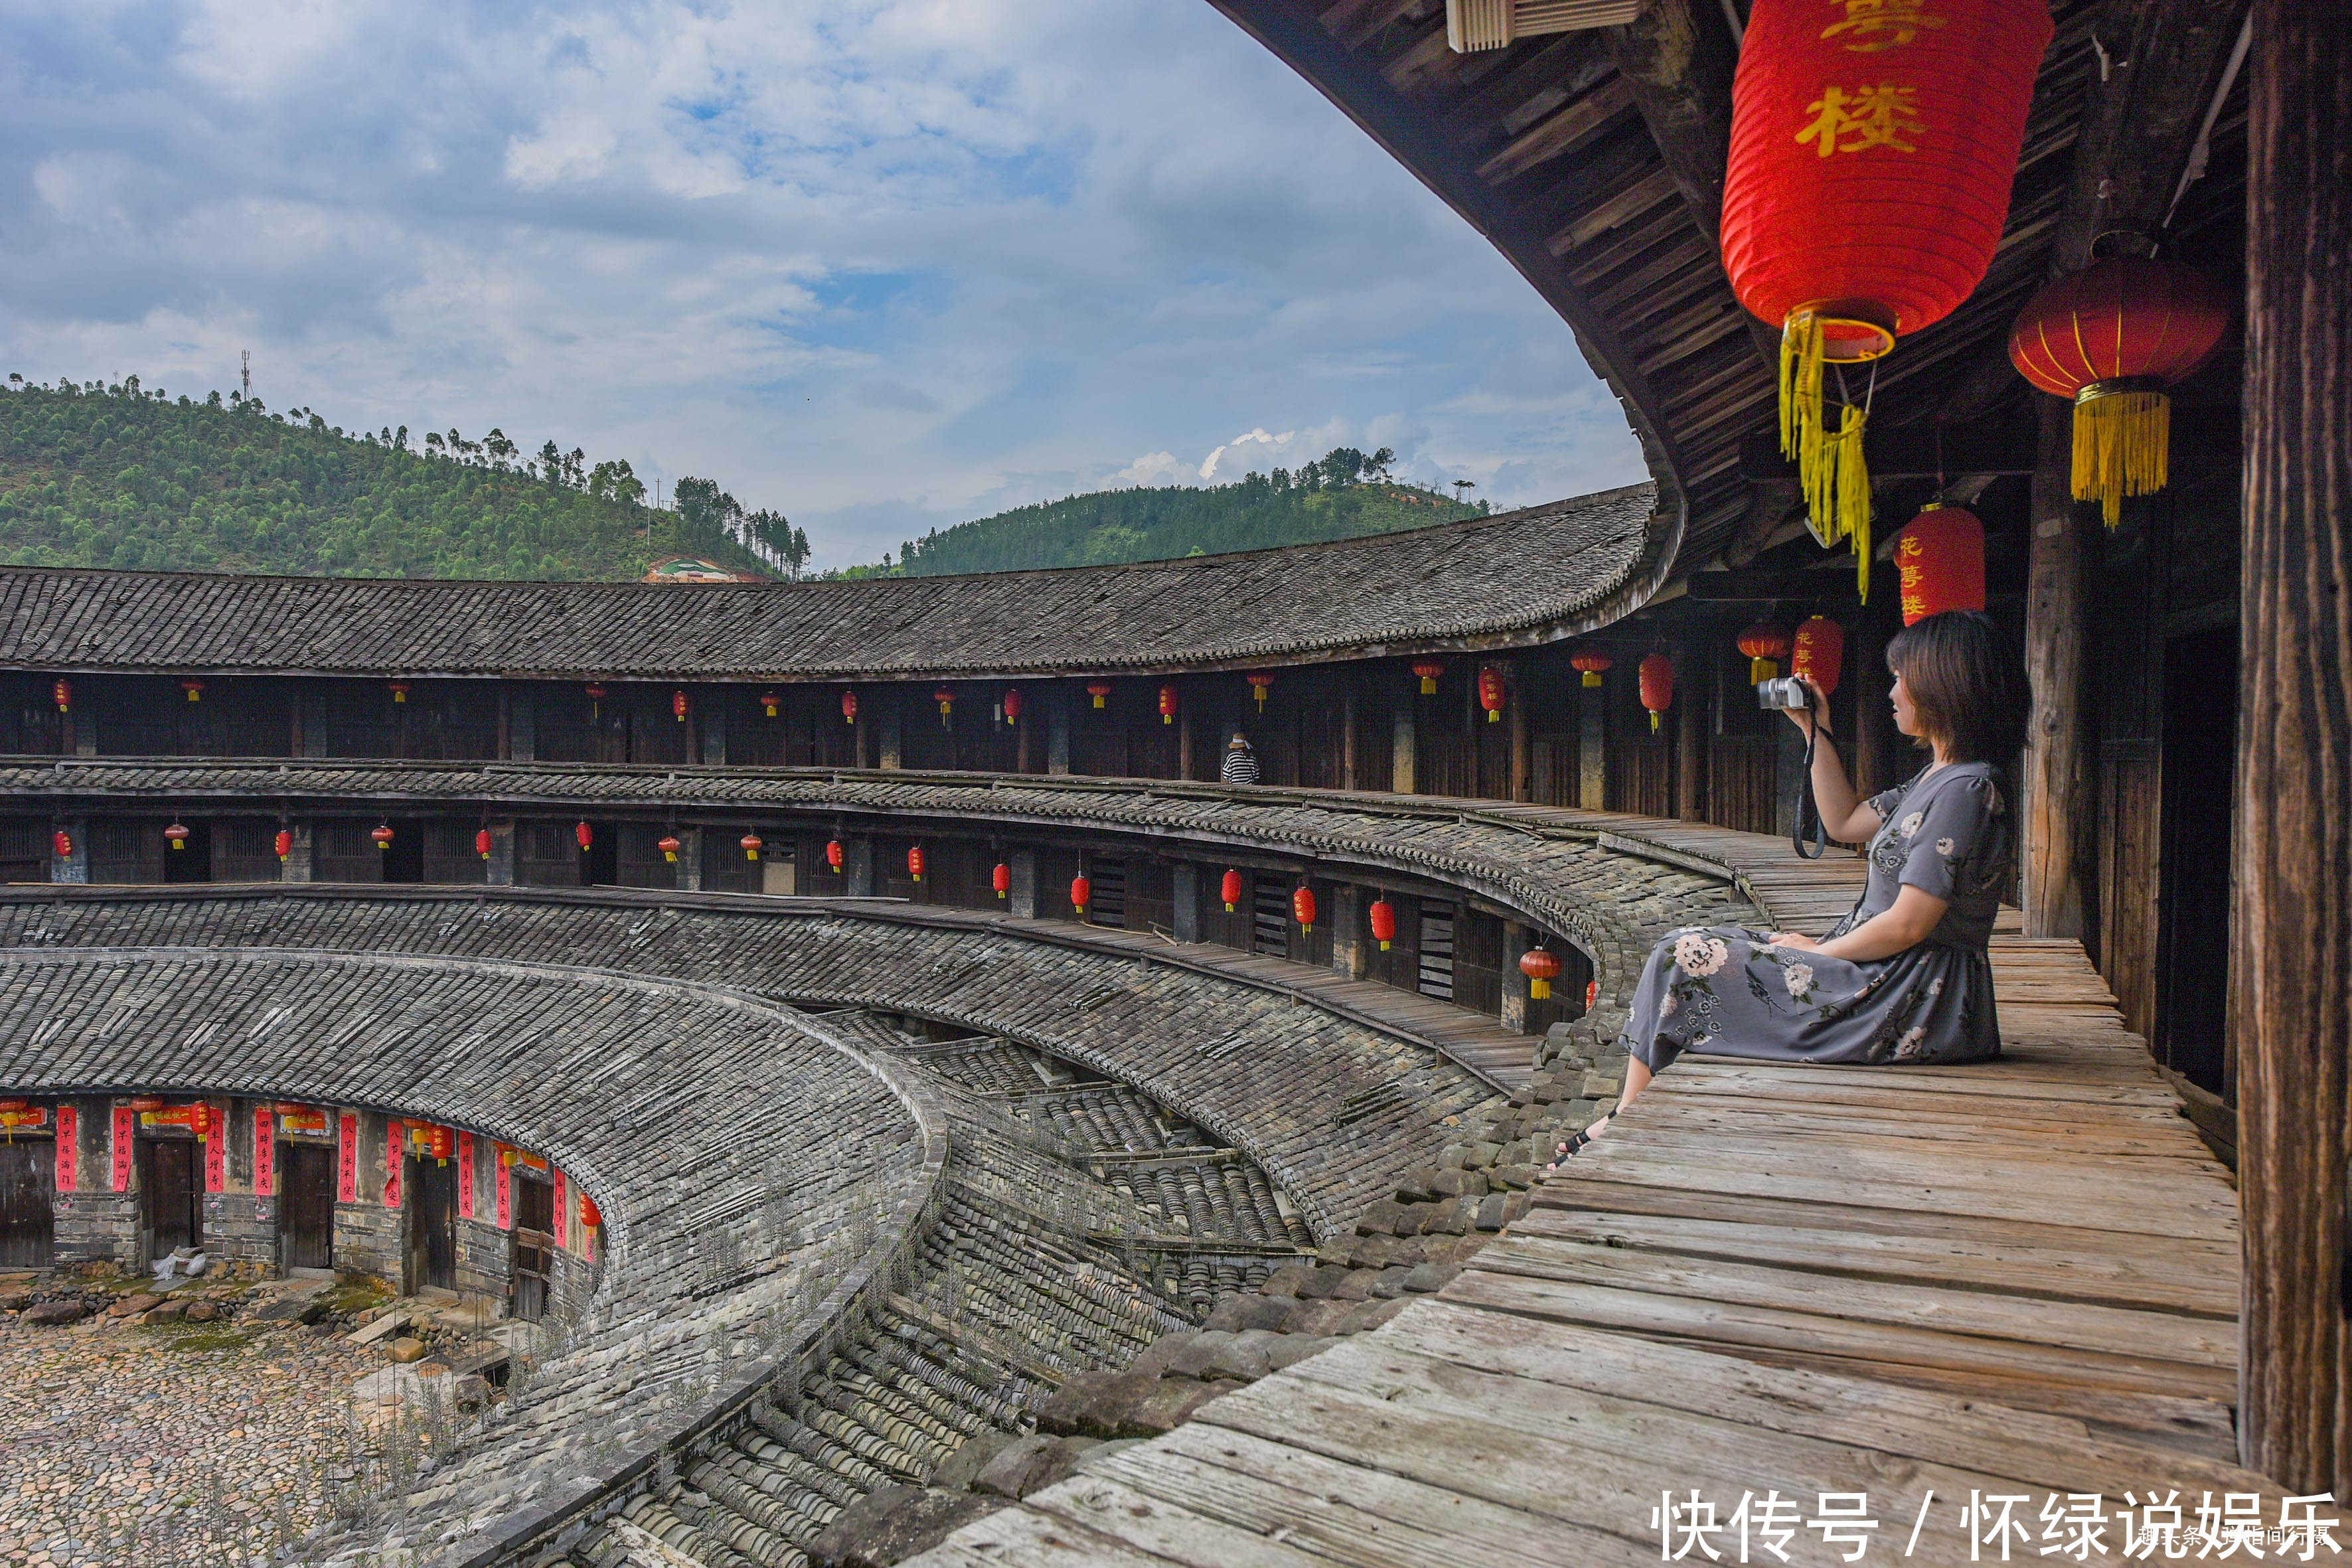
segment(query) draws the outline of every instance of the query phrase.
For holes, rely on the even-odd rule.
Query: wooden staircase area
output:
[[[1824,1493],[1866,1493],[1871,1562],[2129,1561],[2119,1511],[2174,1491],[2192,1528],[2200,1502],[2252,1493],[2266,1524],[2280,1519],[2281,1489],[2234,1465],[2240,1255],[2236,1195],[2076,942],[2026,940],[2011,919],[1992,944],[2005,1057],[1995,1063],[1910,1068],[1811,1067],[1686,1058],[1542,1188],[1531,1207],[1445,1289],[1383,1326],[1202,1406],[1189,1423],[966,1528],[919,1561],[930,1564],[1482,1564],[1654,1563],[1661,1560],[1660,1494],[1710,1502],[1718,1520],[1773,1489],[1813,1521]],[[1540,808],[1737,874],[1782,926],[1817,931],[1851,905],[1863,874],[1851,853],[1798,863],[1784,841],[1694,825]],[[1843,1563],[1849,1550],[1801,1521],[1782,1545],[1793,1563]],[[2005,1550],[1984,1542],[1996,1519],[1963,1515],[1973,1497],[2016,1496]],[[2077,1553],[2083,1500],[2095,1493],[2105,1530]],[[1740,1561],[1736,1530],[1710,1539],[1724,1562]],[[1746,1561],[1781,1562],[1751,1541]]]

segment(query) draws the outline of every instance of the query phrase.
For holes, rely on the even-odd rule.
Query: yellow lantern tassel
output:
[[[1863,409],[1848,405],[1837,440],[1837,515],[1840,533],[1851,542],[1856,558],[1859,598],[1866,605],[1873,552],[1871,523],[1872,497],[1863,443],[1867,416]]]
[[[1825,549],[1844,539],[1853,543],[1862,597],[1866,604],[1870,563],[1870,485],[1863,443],[1868,416],[1863,408],[1847,405],[1835,432],[1827,429],[1824,413],[1824,372],[1827,356],[1824,321],[1811,309],[1791,311],[1784,325],[1780,361],[1780,428],[1781,454],[1796,460],[1811,530]],[[1882,349],[1856,357],[1875,359]]]
[[[2159,391],[2110,382],[2092,384],[2078,394],[2073,432],[2072,492],[2075,500],[2098,500],[2105,525],[2113,530],[2119,522],[2121,500],[2126,496],[2147,495],[2165,487],[2168,479],[2168,397]]]
[[[1659,731],[1661,722],[1659,711],[1652,710],[1649,716],[1653,732],[1655,733]]]
[[[1777,677],[1777,662],[1771,658],[1755,658],[1751,659],[1750,675],[1750,684],[1755,685]]]

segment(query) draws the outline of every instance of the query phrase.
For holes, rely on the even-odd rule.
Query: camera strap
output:
[[[1801,858],[1810,859],[1820,858],[1824,852],[1827,841],[1825,828],[1813,796],[1811,774],[1821,728],[1818,719],[1808,730],[1795,818],[1791,832],[1791,846]],[[1807,817],[1811,817],[1812,846],[1809,850],[1805,843]]]

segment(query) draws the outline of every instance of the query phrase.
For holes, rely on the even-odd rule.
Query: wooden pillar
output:
[[[506,755],[509,761],[536,761],[536,695],[528,688],[509,690],[506,714],[508,728]],[[324,755],[323,747],[317,752],[305,750],[303,755]]]
[[[1892,683],[1885,664],[1885,639],[1876,617],[1866,614],[1857,618],[1852,630],[1849,653],[1843,666],[1843,683],[1852,689],[1855,714],[1851,743],[1852,777],[1858,795],[1864,799],[1888,787],[1894,781],[1883,775],[1893,714],[1886,696]]]
[[[1360,788],[1357,725],[1357,698],[1355,671],[1350,668],[1344,670],[1342,678],[1346,684],[1342,699],[1342,735],[1341,785],[1350,791]]]
[[[1579,686],[1578,806],[1589,810],[1605,810],[1606,746],[1605,721],[1605,689]]]
[[[692,753],[703,765],[724,766],[728,761],[726,714],[714,690],[706,688],[698,696],[693,715],[694,735],[698,749]]]
[[[82,885],[89,883],[89,861],[88,824],[85,818],[74,816],[57,819],[51,830],[51,841],[48,847],[48,881],[53,884]],[[62,857],[56,853],[54,833],[61,830],[68,836],[69,852]]]
[[[1177,861],[1171,868],[1172,898],[1172,935],[1176,942],[1197,943],[1202,940],[1201,914],[1202,867],[1192,861]]]
[[[873,897],[877,891],[877,882],[874,842],[869,837],[858,836],[846,840],[845,846],[845,878],[846,893],[853,897]]]
[[[2352,33],[2332,9],[2299,0],[2254,0],[2250,87],[2240,738],[2231,996],[2237,1071],[2243,1254],[2240,1445],[2242,1461],[2295,1492],[2352,1495],[2352,1229],[2347,1162],[2352,1153],[2352,584],[2346,581],[2347,542],[2352,542],[2352,275],[2342,260],[2352,246]]]
[[[903,746],[903,716],[899,692],[893,690],[882,696],[876,705],[875,727],[877,733],[877,763],[880,769],[898,770],[902,766]]]
[[[491,855],[486,865],[486,881],[492,886],[515,886],[517,881],[516,824],[513,819],[500,819],[488,824],[491,836]],[[296,847],[304,864],[303,880],[309,880],[308,839],[310,832],[307,824],[296,828]]]
[[[675,886],[679,890],[701,891],[703,885],[703,866],[706,850],[724,853],[725,837],[721,831],[688,826],[673,830],[681,842],[675,874]],[[790,845],[779,842],[774,852],[780,856],[791,854]]]
[[[1068,775],[1071,771],[1072,689],[1067,682],[1056,682],[1046,689],[1045,704],[1046,730],[1046,773],[1051,775]]]
[[[1038,864],[1035,850],[1015,849],[1006,857],[1012,878],[1008,899],[1009,912],[1016,918],[1035,919],[1038,912]]]
[[[315,852],[315,828],[310,821],[304,819],[289,822],[285,825],[290,839],[289,854],[280,864],[280,880],[286,882],[309,882],[314,879]]]
[[[1532,761],[1532,735],[1529,711],[1528,692],[1517,678],[1519,671],[1515,668],[1510,670],[1507,707],[1510,760],[1510,799],[1516,802],[1531,801]]]
[[[1370,944],[1367,913],[1370,900],[1360,885],[1340,882],[1331,887],[1328,910],[1323,915],[1330,923],[1329,967],[1336,973],[1349,979],[1364,979],[1369,972]]]
[[[1392,721],[1391,790],[1394,794],[1410,795],[1416,793],[1417,737],[1415,699],[1410,695],[1400,695],[1395,700]]]
[[[2024,833],[2021,897],[2026,935],[2032,937],[2084,937],[2093,823],[2082,686],[2084,667],[2091,545],[2086,531],[2098,525],[2071,499],[2071,405],[2046,395],[2035,398],[2041,426],[2039,458],[2029,500],[2030,547],[2025,627],[2025,662],[2033,711],[2023,766]]]
[[[1024,774],[1035,771],[1034,742],[1036,724],[1034,714],[1027,723],[1013,721],[1016,742],[1015,771]]]
[[[1502,945],[1498,1021],[1505,1029],[1522,1034],[1528,1032],[1530,979],[1518,966],[1518,958],[1530,947],[1528,928],[1507,921],[1502,924]]]
[[[1696,659],[1689,644],[1675,647],[1674,655],[1677,678],[1675,707],[1676,816],[1685,822],[1705,821],[1705,731],[1703,710],[1707,695],[1707,684],[1697,679]]]

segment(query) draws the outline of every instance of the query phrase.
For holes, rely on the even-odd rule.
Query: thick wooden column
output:
[[[1509,671],[1509,686],[1507,718],[1509,730],[1510,779],[1509,798],[1517,803],[1532,800],[1532,736],[1528,710],[1529,693],[1517,679],[1518,670],[1514,668]]]
[[[1606,749],[1605,688],[1589,688],[1579,685],[1578,806],[1587,810],[1606,810],[1605,789],[1607,759]]]
[[[1690,822],[1705,821],[1705,723],[1702,710],[1708,689],[1696,678],[1697,656],[1695,647],[1685,644],[1673,650],[1677,678],[1673,712],[1675,728],[1675,810],[1680,820]]]
[[[1892,683],[1885,663],[1886,641],[1877,617],[1865,612],[1855,618],[1849,631],[1847,655],[1843,666],[1841,684],[1852,689],[1854,711],[1851,742],[1852,778],[1858,795],[1864,799],[1888,787],[1894,781],[1885,776],[1884,758],[1893,721],[1888,694]]]
[[[1357,693],[1354,674],[1350,669],[1342,677],[1348,683],[1342,698],[1341,727],[1342,731],[1341,784],[1343,788],[1352,791],[1360,788],[1357,728]]]
[[[2243,1247],[2241,1450],[2244,1462],[2295,1491],[2352,1496],[2352,1260],[2347,1163],[2352,1151],[2352,32],[2331,9],[2301,0],[2254,0],[2250,78],[2241,716],[2231,991],[2237,1061]]]
[[[2090,545],[2086,531],[2097,525],[2070,496],[2071,408],[2063,399],[2039,396],[2042,443],[2029,502],[2030,544],[2024,652],[2033,714],[2023,764],[2024,840],[2021,848],[2021,900],[2027,936],[2084,937],[2093,823],[2082,686],[2085,654]]]
[[[1409,695],[1399,695],[1392,711],[1391,790],[1397,794],[1411,795],[1417,791],[1417,731],[1415,700]]]

